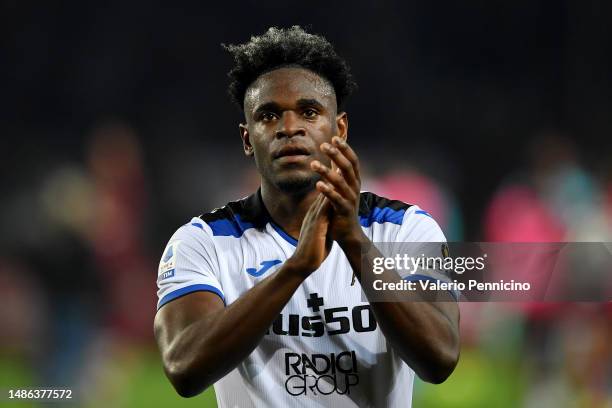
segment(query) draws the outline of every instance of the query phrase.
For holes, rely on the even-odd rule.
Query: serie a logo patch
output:
[[[174,271],[176,263],[177,252],[181,242],[180,240],[172,241],[168,244],[160,261],[158,272],[159,280],[165,279],[169,277],[174,276]]]

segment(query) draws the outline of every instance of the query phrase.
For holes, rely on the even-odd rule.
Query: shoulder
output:
[[[360,194],[360,216],[364,212],[377,208],[390,208],[397,211],[400,210],[405,210],[413,206],[413,204],[380,196],[372,192],[366,191],[362,191]]]
[[[368,227],[373,223],[391,223],[401,225],[406,214],[415,205],[396,200],[391,199],[377,195],[371,192],[363,191],[360,195],[360,203],[359,212],[360,222],[364,227]]]
[[[407,239],[416,241],[421,240],[435,240],[446,241],[440,227],[431,214],[417,205],[377,195],[371,192],[362,192],[360,198],[360,207],[359,212],[360,222],[363,227],[369,227],[374,223],[399,227],[401,232],[402,240]]]
[[[251,195],[235,201],[232,201],[223,206],[202,214],[195,218],[195,223],[200,223],[203,229],[207,231],[212,237],[231,237],[240,238],[248,229],[255,228],[264,228],[267,221],[267,213],[261,201],[259,191]]]
[[[246,229],[252,227],[251,223],[243,220],[241,208],[241,199],[191,218],[191,220],[179,227],[170,239],[169,246],[174,242],[178,243],[182,246],[190,246],[196,249],[202,247],[214,247],[219,237],[240,237]]]

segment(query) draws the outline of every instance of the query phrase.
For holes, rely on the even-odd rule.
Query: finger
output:
[[[340,149],[328,143],[324,143],[321,145],[321,149],[332,161],[332,166],[334,165],[341,170],[343,176],[347,179],[347,183],[355,189],[359,189],[359,181],[356,177],[352,164]]]
[[[324,195],[320,194],[317,195],[317,196],[310,206],[306,214],[305,215],[303,223],[304,222],[305,223],[310,220],[316,218],[317,214],[318,214],[321,203],[325,197]]]
[[[330,200],[326,197],[325,198],[324,203],[322,208],[321,211],[329,217],[332,214],[333,206]],[[322,194],[321,194],[321,195],[325,196]]]
[[[311,168],[315,171],[320,174],[323,180],[329,183],[345,198],[353,200],[355,199],[357,193],[348,185],[346,179],[340,174],[335,171],[333,171],[328,167],[324,165],[317,160],[313,160],[311,164]]]
[[[317,190],[321,192],[329,201],[333,208],[342,213],[350,211],[350,205],[348,200],[343,197],[329,184],[323,181],[317,181],[316,186]]]
[[[320,199],[317,205],[317,218],[321,217],[321,216],[325,215],[325,211],[324,210],[328,201],[324,194],[319,194],[318,198],[320,198]]]
[[[334,207],[330,200],[323,194],[321,194],[324,198],[324,200],[320,212],[321,210],[321,216],[327,218],[329,222],[330,221],[333,213]]]
[[[323,195],[319,194],[317,194],[317,195],[313,201],[309,209],[309,211],[311,210],[314,212],[318,211],[318,207],[319,208],[324,197]]]
[[[329,211],[331,207],[331,204],[328,198],[323,194],[319,194],[318,196],[319,200],[317,204],[316,213],[314,217],[317,219],[326,217],[329,215]]]
[[[309,208],[304,218],[300,232],[300,239],[304,238],[310,234],[320,226],[321,210],[324,206],[327,200],[323,194],[318,194],[317,196]]]
[[[358,156],[345,140],[337,136],[332,138],[332,144],[341,151],[344,156],[351,162],[353,166],[353,170],[357,179],[360,180],[360,169]]]

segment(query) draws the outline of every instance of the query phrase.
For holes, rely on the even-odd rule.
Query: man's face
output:
[[[282,191],[293,193],[304,193],[313,189],[320,175],[310,169],[310,162],[315,159],[331,167],[330,159],[320,151],[319,146],[324,142],[330,142],[334,134],[346,139],[348,123],[346,113],[337,114],[336,97],[332,86],[325,80],[311,71],[301,68],[286,67],[277,69],[262,75],[247,89],[244,104],[246,123],[240,125],[245,154],[254,156],[256,165],[264,181],[270,183]]]

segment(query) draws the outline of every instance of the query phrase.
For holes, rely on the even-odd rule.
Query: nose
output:
[[[292,111],[286,110],[288,111],[284,111],[278,123],[278,127],[275,133],[276,138],[288,137],[292,137],[298,135],[304,136],[306,132],[301,120],[301,116]]]

